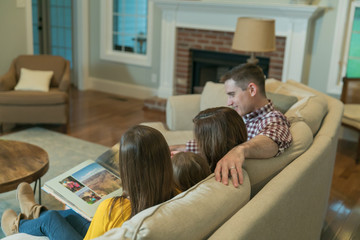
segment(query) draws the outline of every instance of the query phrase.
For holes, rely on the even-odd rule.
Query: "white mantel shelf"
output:
[[[274,17],[301,18],[305,18],[309,19],[315,16],[323,10],[323,8],[318,6],[298,4],[270,4],[248,3],[238,3],[222,1],[177,1],[156,0],[152,0],[156,5],[164,9],[167,8],[176,8],[180,11],[186,11],[199,13],[200,12],[213,12],[229,14],[246,15],[252,16],[257,15],[264,17]]]
[[[238,17],[247,17],[268,18],[275,19],[275,27],[276,35],[286,37],[286,43],[282,80],[292,79],[299,82],[302,80],[305,55],[309,40],[308,38],[309,28],[313,21],[324,9],[318,6],[291,4],[266,4],[238,3],[222,1],[182,1],[150,0],[154,5],[162,10],[161,37],[160,84],[158,91],[158,96],[166,98],[173,95],[175,82],[174,76],[175,62],[175,58],[176,28],[179,27],[208,30],[234,32]]]

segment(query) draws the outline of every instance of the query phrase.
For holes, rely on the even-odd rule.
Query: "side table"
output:
[[[39,198],[39,202],[41,205],[41,177],[48,171],[49,165],[49,161],[47,152],[43,149],[37,146],[27,143],[18,141],[6,140],[0,140],[0,187],[0,193],[15,190],[21,182],[26,182],[31,183],[35,181],[34,193],[35,195],[37,184],[39,184],[38,190]]]

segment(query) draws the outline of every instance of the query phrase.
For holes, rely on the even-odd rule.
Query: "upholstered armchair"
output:
[[[344,104],[344,114],[342,120],[342,126],[350,128],[358,132],[358,142],[356,160],[357,165],[360,161],[360,78],[351,78],[343,77],[343,87],[341,96],[341,100]]]
[[[0,77],[0,117],[1,131],[3,125],[7,123],[18,123],[33,124],[37,123],[44,124],[64,124],[67,131],[69,115],[69,100],[70,78],[70,62],[60,56],[42,55],[22,55],[13,60],[7,73]],[[48,79],[42,80],[45,74]]]

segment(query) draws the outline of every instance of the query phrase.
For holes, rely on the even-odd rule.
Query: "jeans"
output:
[[[83,239],[85,236],[90,225],[90,222],[82,217],[71,209],[66,210],[62,210],[58,211],[54,210],[46,210],[41,212],[39,218],[35,219],[28,220],[26,219],[20,220],[19,228],[19,232],[28,234],[36,236],[48,236],[52,240],[64,239],[68,240],[77,239]]]

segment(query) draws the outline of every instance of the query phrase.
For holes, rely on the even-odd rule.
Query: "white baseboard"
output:
[[[129,84],[118,82],[102,79],[90,77],[89,79],[91,83],[91,89],[100,91],[113,94],[129,97],[140,99],[145,99],[150,98],[154,96],[157,96],[157,89],[142,86]]]

